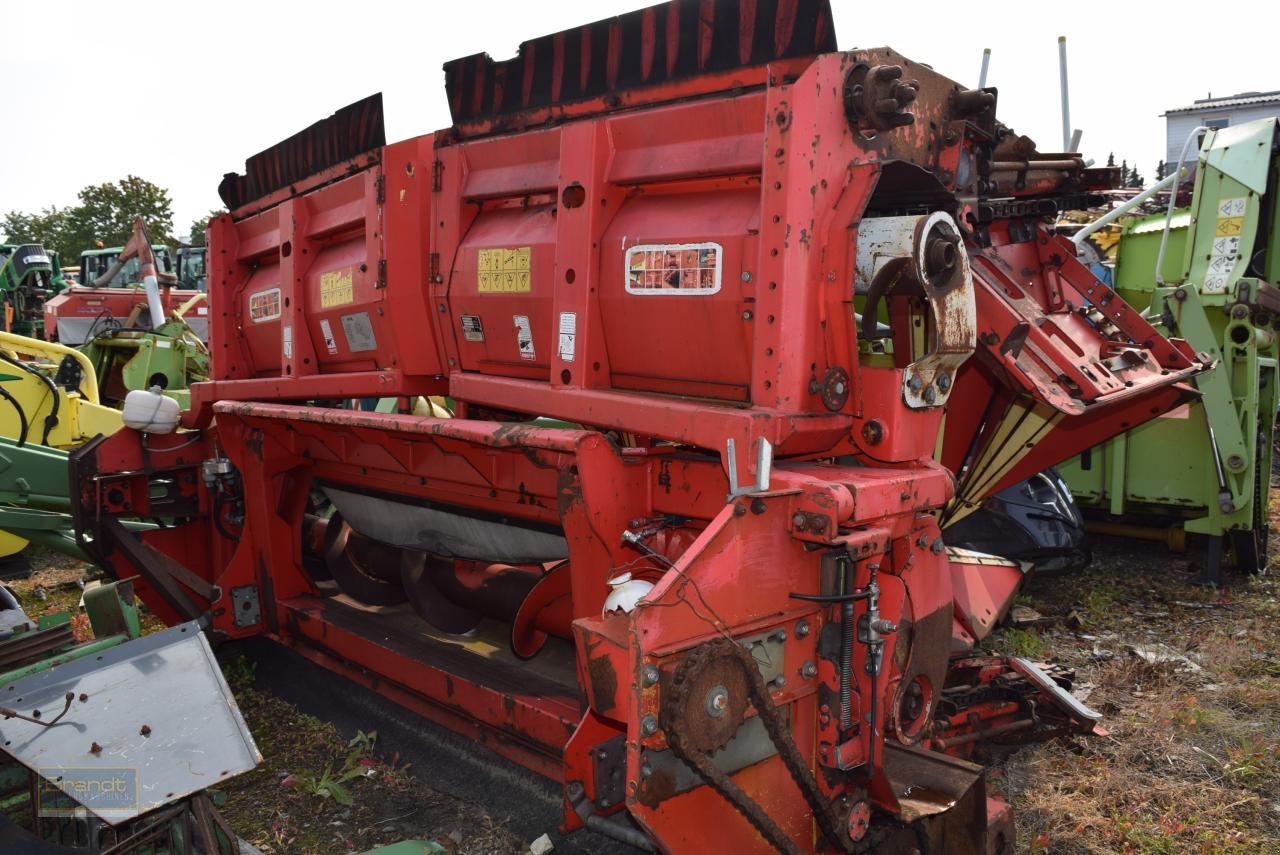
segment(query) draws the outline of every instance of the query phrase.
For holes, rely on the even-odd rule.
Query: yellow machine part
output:
[[[23,418],[27,425],[26,440],[64,450],[76,447],[97,435],[113,433],[123,425],[119,410],[99,404],[96,376],[91,363],[82,353],[63,345],[0,332],[0,348],[10,360],[16,360],[50,378],[63,358],[69,355],[80,363],[84,378],[77,393],[60,388],[51,391],[49,383],[8,361],[0,363],[0,386],[13,400],[0,398],[0,435],[16,440],[21,437]],[[54,411],[57,404],[57,423],[51,427],[46,442],[44,433],[46,420]]]
[[[122,416],[118,410],[100,404],[95,371],[89,360],[78,351],[56,343],[45,342],[0,331],[0,351],[6,359],[0,362],[0,387],[9,397],[0,396],[0,434],[15,441],[23,437],[23,420],[27,423],[25,441],[65,450],[74,448],[100,434],[112,434],[122,426]],[[79,391],[69,392],[59,387],[52,391],[49,383],[27,370],[32,369],[51,379],[60,363],[68,354],[79,362],[83,375]],[[28,541],[9,532],[0,531],[0,559],[14,555],[27,546]],[[55,401],[57,405],[57,422],[50,428],[45,442],[45,421],[54,411]]]

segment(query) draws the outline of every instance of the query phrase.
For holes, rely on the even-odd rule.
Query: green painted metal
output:
[[[20,446],[14,439],[0,437],[0,530],[11,532],[27,540],[82,560],[89,560],[76,541],[70,511],[70,488],[67,452],[28,442]],[[154,522],[131,522],[126,525],[133,530],[145,530],[157,527]]]
[[[1195,378],[1201,399],[1120,436],[1059,467],[1082,506],[1125,518],[1146,518],[1156,524],[1179,523],[1189,532],[1229,539],[1236,565],[1248,570],[1264,568],[1268,489],[1277,402],[1280,291],[1270,285],[1280,274],[1280,135],[1277,120],[1267,119],[1207,133],[1202,143],[1191,205],[1168,218],[1159,214],[1133,221],[1125,229],[1118,248],[1115,283],[1117,292],[1169,335],[1180,336],[1216,362],[1216,368]],[[1161,283],[1156,275],[1160,244],[1166,229],[1168,233]]]
[[[119,635],[86,642],[57,653],[39,661],[0,674],[0,684],[8,683],[31,675],[49,670],[59,665],[99,653],[123,643],[129,640],[127,636]]]
[[[190,383],[208,379],[209,369],[207,351],[187,326],[179,322],[170,321],[151,331],[118,332],[112,336],[92,340],[79,347],[92,363],[99,378],[110,377],[118,364],[122,386],[128,390],[147,389],[159,385],[169,396],[186,391]]]
[[[46,249],[39,243],[0,244],[0,298],[4,302],[3,312],[0,316],[0,328],[22,335],[43,338],[43,303],[66,287],[57,253]]]

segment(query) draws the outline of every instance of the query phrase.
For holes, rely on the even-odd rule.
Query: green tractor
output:
[[[57,253],[46,249],[39,243],[0,244],[0,293],[3,299],[3,330],[22,335],[40,337],[43,329],[43,308],[45,301],[62,291],[66,286],[60,267]]]
[[[1280,301],[1280,257],[1280,120],[1267,119],[1204,133],[1190,206],[1129,221],[1120,239],[1115,270],[1115,290],[1166,335],[1179,336],[1216,362],[1216,368],[1195,378],[1201,398],[1084,453],[1059,468],[1096,531],[1161,540],[1180,548],[1189,533],[1208,540],[1204,581],[1220,585],[1224,563],[1246,572],[1260,572],[1267,566],[1268,500],[1277,399]],[[1085,307],[1096,322],[1106,324],[1099,307]]]

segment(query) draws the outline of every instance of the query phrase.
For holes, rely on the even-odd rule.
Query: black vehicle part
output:
[[[985,501],[982,507],[944,530],[944,539],[947,545],[996,555],[1020,562],[1030,562],[1035,570],[1052,572],[1079,569],[1089,564],[1091,556],[1086,544],[1083,518],[1068,487],[1056,470],[1051,468],[999,492]]]

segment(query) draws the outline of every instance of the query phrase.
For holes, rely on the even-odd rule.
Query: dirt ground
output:
[[[1077,573],[1033,576],[1018,603],[1044,617],[1037,626],[1001,629],[987,645],[993,649],[1064,664],[1077,670],[1077,694],[1102,713],[1108,734],[1022,748],[996,765],[991,786],[1011,800],[1018,814],[1019,853],[1252,853],[1280,851],[1280,585],[1275,575],[1234,583],[1222,591],[1192,585],[1198,559],[1169,553],[1160,545],[1101,539],[1092,566]],[[333,727],[254,687],[251,663],[235,657],[224,662],[225,672],[265,759],[261,767],[229,784],[223,811],[239,834],[269,855],[302,855],[356,852],[405,838],[429,840],[428,852],[519,853],[529,846],[494,821],[486,809],[432,789],[429,771],[403,765],[393,746],[379,745],[375,733],[344,740]],[[36,550],[31,578],[11,584],[31,615],[74,609],[90,567]]]
[[[1018,602],[1056,620],[1042,629],[1005,629],[993,640],[992,649],[1060,662],[1077,670],[1077,696],[1102,714],[1108,736],[1081,738],[1021,749],[996,770],[995,783],[1017,810],[1020,850],[1035,853],[1255,853],[1280,851],[1280,586],[1274,574],[1249,580],[1229,579],[1233,586],[1219,591],[1190,583],[1200,568],[1197,557],[1171,555],[1162,545],[1098,539],[1093,566],[1079,573],[1034,576]]]

